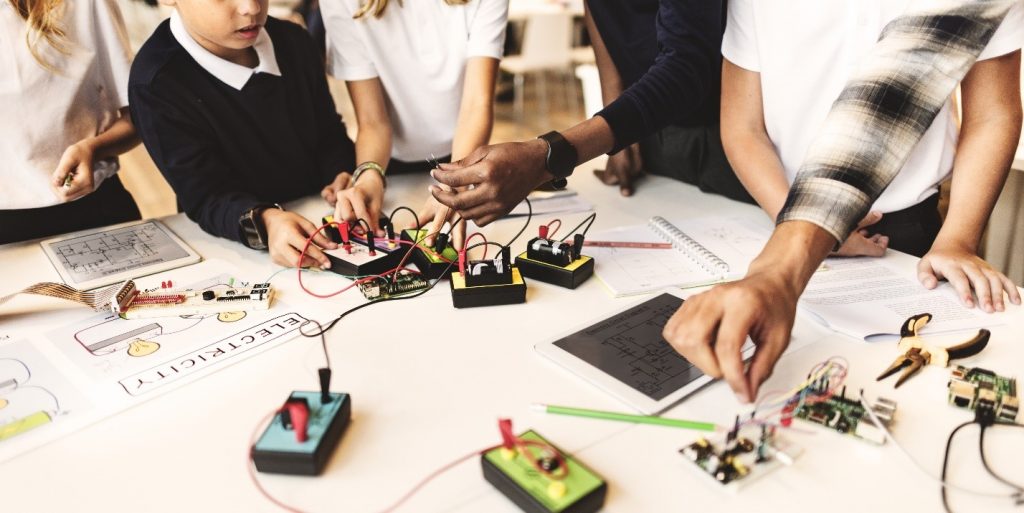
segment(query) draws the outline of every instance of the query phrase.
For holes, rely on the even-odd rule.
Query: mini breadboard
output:
[[[417,245],[412,250],[411,260],[428,279],[436,279],[444,277],[447,270],[451,268],[451,262],[458,260],[458,253],[449,242],[447,237],[440,233],[435,239],[435,243],[433,247],[426,248],[422,241],[426,238],[429,232],[425,229],[406,229],[401,232],[401,240]]]
[[[356,237],[352,232],[352,226],[347,223],[335,224],[332,216],[326,216],[322,219],[324,224],[329,225],[324,231],[329,239],[342,246],[337,249],[323,251],[331,263],[330,271],[346,276],[370,276],[384,273],[393,269],[398,265],[402,258],[403,253],[397,243],[383,238],[376,238],[371,234],[364,234],[365,238]],[[386,217],[381,220],[386,222]]]
[[[773,426],[754,424],[740,426],[738,421],[736,425],[727,435],[724,442],[717,443],[707,438],[702,437],[678,451],[701,474],[707,476],[726,489],[734,492],[782,466],[791,464],[797,455],[796,449],[788,444],[777,435]]]
[[[1015,379],[1001,376],[983,368],[970,368],[958,366],[952,373],[948,386],[948,400],[950,404],[973,411],[979,408],[986,408],[993,412],[997,420],[1007,422],[1015,422],[1019,409],[1019,399],[1017,393],[1017,384]]]
[[[269,283],[262,283],[244,287],[220,287],[202,290],[164,288],[153,291],[139,291],[134,281],[130,280],[121,285],[111,302],[111,311],[124,319],[136,319],[211,314],[225,312],[234,312],[264,310],[269,309],[274,293]]]
[[[537,443],[552,447],[562,455],[563,464],[535,453],[541,466],[554,475],[549,475],[537,470],[523,452],[535,450],[532,444],[514,448],[498,447],[485,452],[481,458],[484,478],[526,513],[594,513],[602,508],[607,491],[607,485],[603,478],[581,463],[573,456],[567,455],[531,429],[517,437],[527,443]],[[565,471],[559,472],[558,464],[567,465]]]
[[[516,265],[520,270],[523,276],[571,289],[575,288],[586,280],[594,273],[594,261],[590,256],[581,255],[579,251],[583,244],[583,236],[577,234],[573,244],[540,237],[530,240],[527,245],[527,250],[516,257]]]
[[[783,408],[781,424],[785,427],[791,426],[791,419],[795,418],[833,430],[839,433],[853,436],[877,444],[885,444],[885,435],[883,429],[875,423],[860,401],[845,397],[845,387],[839,395],[830,397],[823,401],[802,403],[795,401],[788,404]],[[897,405],[894,401],[886,398],[879,398],[871,405],[872,411],[886,428],[892,423]]]
[[[372,301],[377,300],[400,296],[419,291],[429,287],[429,283],[423,276],[418,274],[404,273],[397,276],[393,281],[391,277],[378,277],[366,282],[360,283],[359,288],[365,298]]]

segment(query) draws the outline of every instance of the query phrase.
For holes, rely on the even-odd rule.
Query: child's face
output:
[[[255,42],[261,27],[266,23],[268,0],[160,0],[166,4],[176,7],[184,25],[192,37],[202,46],[216,55],[230,61],[237,62]]]

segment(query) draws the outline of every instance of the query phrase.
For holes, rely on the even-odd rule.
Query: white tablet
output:
[[[675,351],[662,336],[662,331],[668,320],[683,303],[683,299],[671,293],[663,293],[656,297],[632,304],[603,320],[569,332],[549,342],[537,344],[535,350],[609,393],[633,408],[645,414],[656,414],[665,410],[712,380]],[[754,347],[749,338],[742,350],[744,361],[752,355]]]
[[[42,249],[66,284],[82,290],[87,290],[122,282],[126,280],[188,265],[200,261],[201,257],[163,224],[155,220],[143,220],[116,225],[98,230],[89,230],[77,232],[41,242]]]

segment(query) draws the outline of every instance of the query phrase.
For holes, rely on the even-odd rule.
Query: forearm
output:
[[[452,162],[461,159],[477,148],[487,145],[490,139],[493,126],[493,101],[481,101],[471,105],[464,104],[460,110],[452,145],[451,154]]]
[[[109,129],[95,136],[85,140],[93,149],[94,158],[98,160],[115,157],[128,151],[137,146],[141,141],[130,118],[127,107],[120,110],[120,117]]]
[[[785,176],[785,170],[767,134],[757,134],[739,130],[733,130],[723,124],[722,129],[722,141],[728,161],[743,185],[772,220],[776,219],[786,200],[789,190],[789,184]]]
[[[392,133],[390,125],[378,122],[359,122],[358,131],[355,143],[356,164],[372,161],[377,163],[386,168],[391,157]]]
[[[802,221],[792,221],[779,224],[761,252],[750,265],[747,275],[767,274],[779,279],[798,297],[803,291],[816,270],[833,249],[836,240],[829,232],[814,224]]]

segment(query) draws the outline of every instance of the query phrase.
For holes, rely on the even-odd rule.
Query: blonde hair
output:
[[[388,5],[389,0],[365,0],[361,7],[353,16],[353,18],[358,19],[370,12],[376,18],[382,17]],[[444,0],[447,5],[463,5],[469,3],[470,0]],[[400,7],[403,0],[398,0]],[[424,0],[416,0],[420,2]]]
[[[60,23],[62,15],[63,0],[8,0],[21,17],[28,24],[29,29],[26,35],[26,42],[32,55],[38,63],[49,70],[53,70],[52,65],[46,62],[38,48],[39,40],[44,40],[49,46],[62,53],[68,53],[65,40],[66,34]]]

